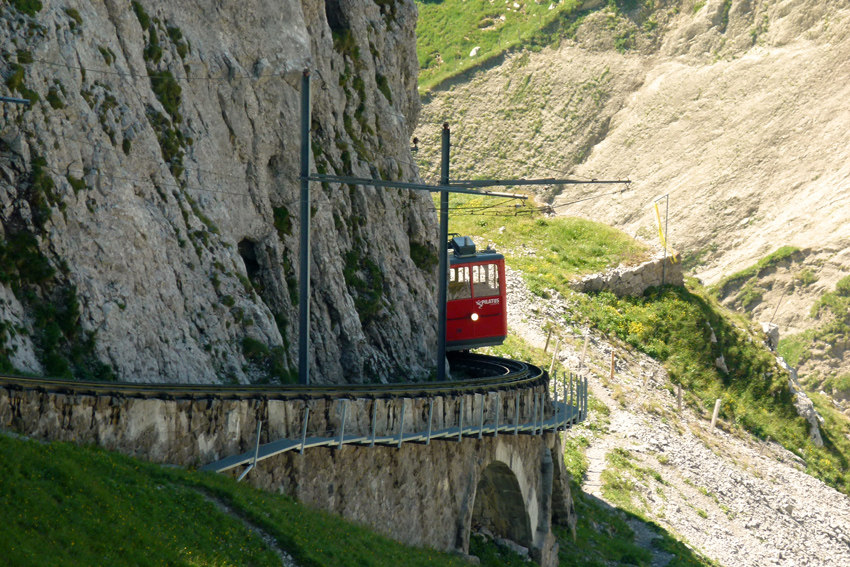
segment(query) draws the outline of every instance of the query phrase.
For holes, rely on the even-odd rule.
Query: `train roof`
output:
[[[448,242],[451,254],[450,259],[450,265],[457,265],[471,263],[504,260],[504,256],[487,247],[484,251],[477,251],[474,241],[469,236],[462,236],[454,234],[452,239]]]
[[[450,251],[449,260],[452,266],[457,265],[491,261],[504,260],[504,256],[492,250],[488,249],[480,252],[477,252],[473,255],[467,255],[460,257],[455,256],[454,251]]]

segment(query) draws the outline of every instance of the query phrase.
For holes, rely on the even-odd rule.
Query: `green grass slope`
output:
[[[786,373],[777,366],[774,356],[763,345],[763,335],[750,321],[725,309],[709,292],[690,278],[683,288],[651,289],[641,298],[618,298],[609,293],[578,296],[578,308],[572,318],[573,323],[586,322],[663,362],[672,381],[683,385],[689,403],[704,416],[709,416],[717,399],[722,399],[720,416],[726,421],[763,439],[770,437],[806,461],[808,473],[846,493],[850,493],[850,422],[846,419],[827,422],[820,429],[825,445],[819,448],[812,443],[807,422],[796,413]],[[730,371],[718,370],[715,362],[721,355]],[[717,340],[716,344],[710,341],[712,328]]]
[[[558,28],[564,19],[569,19],[584,0],[564,0],[559,3],[548,2],[540,3],[510,0],[504,4],[487,0],[417,0],[419,15],[417,30],[417,49],[420,66],[419,84],[421,88],[427,89],[448,78],[482,63],[510,49],[524,45],[551,42],[552,34],[547,28]],[[470,54],[477,46],[479,50],[473,58]],[[550,10],[549,5],[554,4],[554,8]]]
[[[577,276],[601,271],[619,264],[637,264],[650,258],[648,248],[621,231],[599,223],[575,217],[560,217],[548,218],[540,214],[533,203],[489,197],[451,195],[449,232],[482,238],[493,243],[497,250],[505,255],[507,262],[512,268],[522,270],[532,292],[545,297],[548,289],[564,290],[571,279]]]
[[[807,461],[807,472],[845,493],[850,493],[850,421],[837,417],[828,421],[820,428],[825,446],[818,448],[811,442],[808,424],[795,410],[787,376],[763,344],[764,334],[745,316],[731,312],[719,303],[713,292],[689,277],[685,287],[650,288],[642,298],[619,298],[608,292],[586,294],[573,292],[567,285],[573,276],[642,258],[646,249],[624,234],[600,223],[567,217],[546,218],[539,215],[509,215],[502,209],[476,209],[481,203],[458,197],[450,218],[450,231],[493,240],[510,266],[521,269],[531,292],[546,297],[551,289],[569,298],[574,306],[564,322],[571,326],[590,325],[664,363],[672,382],[684,386],[688,403],[704,416],[709,416],[717,399],[722,399],[720,418],[761,438],[771,438]],[[823,310],[844,304],[841,290],[823,301]],[[769,257],[767,263],[794,253],[795,249],[781,249]],[[714,361],[723,356],[729,372],[720,371]],[[710,342],[712,329],[718,342]]]
[[[573,38],[585,15],[593,11],[606,10],[608,14],[608,29],[613,37],[613,46],[621,52],[634,47],[636,33],[652,34],[658,25],[652,15],[657,8],[655,0],[608,0],[590,8],[582,10],[582,5],[592,5],[586,0],[549,0],[541,2],[525,0],[508,0],[504,2],[485,0],[415,0],[420,14],[417,26],[417,52],[420,66],[419,83],[422,92],[432,89],[444,81],[484,64],[508,51],[525,48],[537,51],[549,45],[557,45],[562,38]]]
[[[239,515],[272,536],[281,548],[291,554],[301,567],[334,567],[463,566],[467,563],[452,555],[431,550],[406,546],[338,517],[307,508],[285,496],[262,492],[228,477],[159,466],[95,448],[56,442],[47,444],[0,434],[0,545],[4,565],[15,566],[111,565],[250,566],[280,565],[280,558],[240,519],[222,511],[213,501],[223,502]]]

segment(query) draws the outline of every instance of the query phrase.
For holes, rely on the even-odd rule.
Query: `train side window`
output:
[[[487,264],[472,266],[472,276],[474,297],[487,297],[498,296],[500,293],[500,284],[498,274],[498,268],[496,264]]]
[[[454,268],[450,268],[450,277],[448,289],[448,300],[466,299],[471,298],[470,279],[467,265],[462,267]]]

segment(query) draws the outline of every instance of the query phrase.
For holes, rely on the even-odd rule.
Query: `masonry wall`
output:
[[[297,439],[301,437],[305,411],[309,404],[308,436],[332,436],[338,432],[342,417],[342,401],[329,399],[305,400],[248,400],[202,399],[189,400],[147,399],[17,389],[10,387],[0,387],[0,425],[42,439],[91,443],[156,462],[164,462],[185,466],[198,466],[254,448],[258,419],[263,421],[261,444],[283,438]],[[397,435],[401,424],[402,399],[357,399],[347,401],[346,436],[370,434],[373,405],[377,406],[376,435]],[[533,420],[535,395],[547,392],[543,384],[531,388],[501,391],[498,397],[500,423],[514,423],[517,396],[520,401],[520,419],[528,423]],[[464,425],[478,424],[483,404],[485,424],[495,421],[496,393],[463,395]],[[457,426],[462,396],[452,397],[434,397],[432,429]],[[429,398],[408,399],[404,405],[404,431],[409,433],[428,430]],[[552,405],[545,403],[546,417],[552,416]]]
[[[258,463],[258,469],[249,473],[249,481],[260,488],[289,494],[310,506],[327,510],[373,527],[380,532],[410,544],[467,552],[477,487],[484,469],[495,460],[506,464],[516,476],[533,533],[532,555],[543,565],[557,565],[557,545],[551,533],[551,523],[574,525],[575,516],[558,436],[550,433],[541,436],[505,435],[458,441],[435,440],[429,445],[409,443],[399,448],[346,446],[341,449],[321,448],[306,451],[304,455],[285,453]]]
[[[456,441],[433,440],[430,445],[407,443],[400,447],[309,448],[303,455],[291,451],[263,461],[248,476],[249,481],[260,488],[287,493],[305,503],[366,524],[402,542],[444,549],[467,550],[476,490],[482,471],[493,461],[506,463],[518,480],[534,537],[532,552],[543,565],[556,564],[557,550],[550,528],[552,519],[568,525],[575,522],[566,474],[560,455],[558,437],[550,433],[540,436],[501,434],[497,437]],[[262,443],[282,438],[300,438],[306,406],[311,406],[307,435],[331,436],[339,430],[342,406],[339,400],[163,400],[29,390],[0,386],[0,425],[39,439],[90,443],[156,462],[195,467],[254,447],[258,419],[263,421]],[[400,429],[402,399],[360,400],[348,400],[346,435],[369,435],[373,403],[377,406],[377,435],[395,435]],[[518,396],[521,421],[532,421],[534,409],[533,396],[546,391],[545,384],[533,388],[499,392],[500,423],[513,423]],[[483,404],[485,424],[495,421],[496,394],[492,392],[464,396],[464,424],[478,424]],[[404,432],[427,430],[429,398],[417,398],[405,402]],[[456,426],[461,397],[435,397],[432,428]],[[551,404],[545,404],[551,417]]]
[[[619,296],[641,296],[647,288],[661,285],[662,281],[667,284],[681,286],[685,284],[681,267],[681,254],[677,253],[673,256],[667,256],[666,261],[663,252],[655,255],[652,259],[637,266],[629,267],[620,266],[601,273],[589,275],[570,283],[570,287],[576,291],[583,292],[589,292],[610,291]]]

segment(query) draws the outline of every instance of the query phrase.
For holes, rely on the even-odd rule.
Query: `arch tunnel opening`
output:
[[[516,475],[505,463],[494,461],[488,465],[482,474],[477,486],[471,525],[473,532],[484,526],[495,535],[515,542],[530,549],[532,542],[530,520]]]

